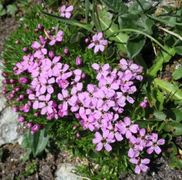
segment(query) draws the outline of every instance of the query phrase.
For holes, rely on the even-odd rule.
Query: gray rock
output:
[[[6,100],[6,98],[1,95],[0,98],[0,146],[4,144],[10,143],[14,143],[13,144],[17,142],[21,143],[22,137],[21,135],[17,133],[18,124],[17,120],[18,114],[13,111],[11,107],[7,107]],[[3,78],[1,74],[2,74],[2,64],[0,60],[0,91],[1,93],[2,82]]]
[[[55,180],[82,180],[86,178],[82,178],[82,177],[75,174],[73,172],[75,168],[75,166],[71,164],[67,163],[63,163],[62,165],[61,163],[57,170],[55,174]]]
[[[18,123],[17,122],[17,117],[18,117],[17,113],[13,112],[13,110],[9,107],[7,108],[3,111],[1,116],[0,119],[0,145],[2,145],[8,143],[15,143],[19,141],[20,136],[17,132]]]

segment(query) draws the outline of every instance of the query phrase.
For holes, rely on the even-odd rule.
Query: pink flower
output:
[[[62,7],[58,10],[60,11],[60,16],[63,17],[67,18],[68,19],[71,17],[73,9],[73,8],[72,4],[71,6],[66,6],[65,5],[61,6]]]
[[[147,108],[148,104],[148,101],[146,96],[143,101],[140,103],[140,107],[144,108],[143,109]]]
[[[99,151],[101,151],[104,147],[105,149],[105,150],[109,152],[110,150],[111,152],[112,148],[110,144],[111,143],[115,142],[114,141],[114,134],[109,132],[110,131],[107,130],[103,131],[103,136],[98,132],[95,133],[95,138],[93,139],[93,143],[98,145],[96,145],[96,150]]]
[[[149,142],[145,145],[150,148],[147,149],[147,153],[150,154],[152,154],[155,150],[155,153],[160,154],[161,152],[161,148],[158,146],[163,145],[165,144],[165,140],[163,139],[158,139],[158,134],[154,133],[153,132],[151,136],[150,134],[148,138]]]
[[[96,53],[100,51],[103,52],[108,43],[108,41],[103,38],[103,33],[101,32],[96,33],[98,34],[93,35],[91,43],[88,45],[88,49],[90,49],[94,48],[94,53]]]
[[[146,172],[148,170],[148,166],[147,166],[150,162],[150,160],[146,158],[144,159],[137,158],[134,158],[130,159],[130,162],[134,164],[136,164],[135,171],[136,174],[140,174],[142,172]]]
[[[131,124],[131,119],[129,117],[125,117],[124,120],[125,121],[121,123],[122,127],[120,129],[121,133],[126,136],[127,140],[128,139],[132,138],[132,134],[136,134],[138,131],[138,125],[136,124]]]
[[[56,44],[57,41],[58,43],[62,42],[64,33],[63,31],[57,31],[59,32],[55,35],[57,36],[53,36],[52,35],[51,40],[49,43],[50,46],[52,46]]]

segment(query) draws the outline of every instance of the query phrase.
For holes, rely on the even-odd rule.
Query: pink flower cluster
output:
[[[92,144],[95,144],[97,152],[104,149],[108,152],[112,150],[112,144],[116,142],[127,140],[130,146],[128,153],[129,161],[136,165],[135,170],[136,173],[144,172],[148,169],[149,159],[142,159],[141,155],[145,150],[148,154],[155,153],[159,154],[161,150],[159,146],[164,144],[164,139],[158,139],[158,135],[154,133],[148,134],[145,129],[140,129],[138,124],[133,123],[129,117],[124,117],[125,111],[128,106],[133,104],[135,100],[132,95],[137,92],[136,81],[142,81],[142,67],[136,64],[132,61],[121,59],[117,67],[113,68],[108,64],[101,64],[93,63],[92,67],[96,75],[96,83],[84,84],[85,73],[80,69],[73,69],[68,64],[63,63],[62,59],[67,57],[70,53],[68,48],[63,48],[64,54],[57,56],[51,49],[58,44],[61,44],[64,38],[64,31],[59,31],[54,35],[46,31],[40,24],[38,30],[44,29],[45,37],[39,35],[39,40],[33,42],[29,50],[24,48],[24,52],[28,52],[14,67],[14,73],[18,78],[16,79],[4,80],[4,84],[10,84],[14,87],[13,91],[9,93],[4,88],[4,93],[7,93],[8,99],[17,98],[15,100],[24,104],[14,109],[23,113],[17,120],[22,123],[34,133],[38,131],[42,126],[27,119],[23,114],[30,112],[37,116],[44,116],[48,120],[58,119],[73,114],[78,120],[83,128],[95,133]],[[97,44],[91,44],[91,48],[95,47],[95,53],[104,48]],[[75,60],[75,65],[82,65],[82,59],[78,55]],[[99,40],[103,38],[102,34],[98,34],[92,41]],[[20,89],[26,91],[24,94],[18,94]],[[103,39],[101,45],[107,45]],[[18,87],[13,85],[18,83]]]

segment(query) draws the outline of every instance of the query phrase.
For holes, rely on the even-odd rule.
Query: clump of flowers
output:
[[[154,133],[149,133],[144,129],[139,127],[139,125],[133,122],[129,116],[124,115],[126,108],[136,102],[133,94],[137,92],[136,81],[142,81],[142,67],[136,64],[132,60],[121,59],[116,67],[112,68],[109,64],[103,64],[93,63],[91,68],[95,71],[96,77],[96,83],[85,83],[86,74],[79,68],[73,69],[69,64],[62,61],[71,53],[67,47],[62,46],[64,39],[64,32],[60,30],[55,35],[48,31],[41,26],[40,30],[44,29],[45,36],[40,35],[39,40],[32,42],[31,49],[25,50],[26,54],[19,63],[18,61],[13,69],[16,79],[7,79],[8,75],[4,74],[5,77],[4,84],[11,84],[14,88],[12,92],[7,91],[5,85],[3,89],[9,100],[14,99],[22,104],[20,106],[16,106],[15,110],[20,112],[19,122],[22,123],[34,133],[40,130],[43,126],[32,120],[26,118],[26,113],[32,113],[37,117],[41,116],[46,117],[47,121],[60,119],[69,115],[73,115],[77,118],[84,130],[88,130],[94,133],[93,144],[97,145],[95,150],[100,151],[104,149],[110,153],[113,143],[127,141],[130,147],[128,153],[129,161],[135,165],[135,172],[138,173],[147,171],[150,160],[147,158],[143,158],[143,154],[150,154],[155,153],[159,154],[161,150],[160,146],[164,144],[164,139],[158,139],[158,134]],[[91,43],[87,48],[94,48],[95,53],[104,51],[105,46],[109,43],[103,37],[103,33],[100,32],[93,36]],[[53,47],[57,45],[62,48],[64,53],[56,56]],[[82,59],[78,56],[73,60],[77,66],[82,65]],[[19,94],[20,89],[24,91],[24,94]]]

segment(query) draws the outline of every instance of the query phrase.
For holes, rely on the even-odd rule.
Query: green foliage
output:
[[[14,16],[17,10],[17,9],[16,5],[12,4],[11,4],[7,6],[7,14],[12,15],[10,16]]]
[[[16,4],[9,4],[5,7],[0,1],[0,17],[5,15],[14,16],[15,16],[16,13],[18,9],[17,8]]]
[[[23,148],[27,149],[27,153],[25,157],[25,159],[31,157],[29,156],[33,155],[33,157],[35,157],[39,155],[45,150],[46,146],[48,143],[49,138],[47,134],[46,133],[46,129],[44,129],[32,135],[29,131],[24,134],[22,145]]]
[[[56,142],[57,146],[61,149],[67,150],[71,149],[74,156],[88,159],[89,163],[88,165],[82,165],[78,166],[77,171],[79,173],[83,176],[91,177],[91,179],[102,179],[106,177],[108,178],[106,179],[117,179],[119,176],[121,172],[125,172],[128,168],[128,164],[127,163],[128,159],[126,154],[127,150],[126,146],[123,145],[122,148],[119,144],[115,146],[113,151],[109,153],[107,152],[99,152],[95,151],[94,146],[91,142],[94,134],[88,131],[85,131],[80,128],[79,122],[75,119],[63,119],[56,123],[52,126],[52,130],[49,131],[52,141]],[[122,156],[120,155],[123,154]]]
[[[165,52],[163,51],[161,52],[157,55],[155,60],[154,61],[153,66],[149,69],[148,70],[148,75],[152,77],[156,77],[159,70],[162,70],[163,64],[169,62],[171,58],[175,55],[175,50],[176,49],[172,48],[165,47],[166,51]]]
[[[179,88],[179,87],[175,85],[164,80],[163,80],[156,78],[154,81],[155,86],[157,86],[163,90],[165,92],[169,94],[170,94],[170,96],[171,98],[177,100],[180,104],[182,101],[182,92]]]
[[[0,16],[4,16],[6,13],[5,9],[4,9],[2,4],[0,4]]]
[[[179,66],[173,73],[172,75],[174,80],[178,80],[182,78],[182,66]]]
[[[130,38],[127,43],[127,47],[128,57],[132,59],[137,55],[138,55],[141,50],[142,50],[144,46],[146,41],[140,36],[136,37],[138,38],[132,38],[132,39]]]
[[[33,161],[27,164],[24,171],[20,173],[22,174],[20,176],[28,177],[29,176],[33,174],[37,171],[37,165],[36,161],[33,160]]]
[[[108,63],[115,67],[120,57],[125,57],[134,58],[142,64],[141,60],[145,61],[144,62],[147,74],[146,75],[152,79],[145,79],[142,85],[138,87],[141,93],[136,94],[136,103],[127,109],[134,121],[150,131],[160,132],[162,137],[166,137],[167,143],[171,143],[174,138],[182,135],[182,110],[180,106],[182,103],[182,93],[178,85],[175,81],[171,82],[157,78],[158,72],[163,70],[164,63],[168,64],[175,54],[181,54],[181,46],[178,38],[169,34],[163,34],[158,31],[158,26],[162,25],[166,23],[165,17],[156,17],[154,13],[155,9],[151,6],[151,2],[146,0],[136,1],[128,8],[122,1],[116,0],[101,0],[103,4],[99,4],[86,0],[79,5],[75,19],[68,19],[60,18],[57,14],[53,15],[47,12],[41,13],[42,7],[34,7],[23,19],[23,21],[17,31],[10,36],[5,45],[5,49],[2,55],[5,60],[5,71],[10,73],[10,78],[13,78],[12,69],[16,62],[20,61],[23,55],[22,48],[31,45],[32,41],[36,40],[38,36],[34,31],[38,24],[43,24],[46,29],[50,29],[54,26],[65,31],[65,39],[66,43],[63,42],[62,46],[70,48],[70,56],[65,61],[73,67],[77,67],[74,60],[77,56],[81,56],[84,66],[80,68],[88,75],[88,81],[93,83],[95,75],[90,66],[93,62]],[[88,165],[80,166],[77,171],[93,179],[117,179],[121,172],[130,172],[131,167],[128,163],[127,151],[128,147],[125,142],[114,145],[112,153],[102,152],[96,152],[92,143],[93,133],[83,130],[80,126],[79,122],[73,117],[65,118],[59,120],[34,135],[28,132],[24,135],[23,146],[27,151],[27,158],[32,156],[34,157],[41,154],[46,149],[51,150],[52,146],[51,142],[57,145],[58,150],[69,149],[76,156],[87,158],[89,162]],[[104,31],[104,35],[110,40],[110,44],[103,54],[94,55],[92,51],[85,48],[83,44],[84,38],[100,30]],[[181,167],[181,162],[176,158],[178,154],[178,149],[174,144],[173,149],[174,152],[170,154],[171,164],[174,167]],[[32,111],[27,115],[27,119],[32,120],[43,125],[47,124],[47,120],[43,117],[34,117]],[[179,18],[170,17],[170,26],[173,27],[175,32],[179,34],[180,25]],[[142,52],[145,48],[149,48],[151,55],[157,48],[155,59],[152,58],[150,62],[142,56]],[[139,107],[139,103],[143,100],[144,96],[147,96],[149,103],[149,107],[145,110]],[[181,66],[173,72],[173,80],[178,81],[181,77]],[[36,167],[34,164],[27,167],[26,174],[27,176],[35,171]],[[58,6],[59,2],[55,0],[51,1],[47,0],[48,4],[52,7]],[[62,54],[63,52],[58,46],[55,53]],[[174,44],[174,48],[170,48],[170,44]],[[11,105],[21,105],[21,101],[16,104]],[[92,13],[89,6],[93,7]],[[162,49],[161,53],[158,48]],[[11,86],[8,90],[12,90]]]

